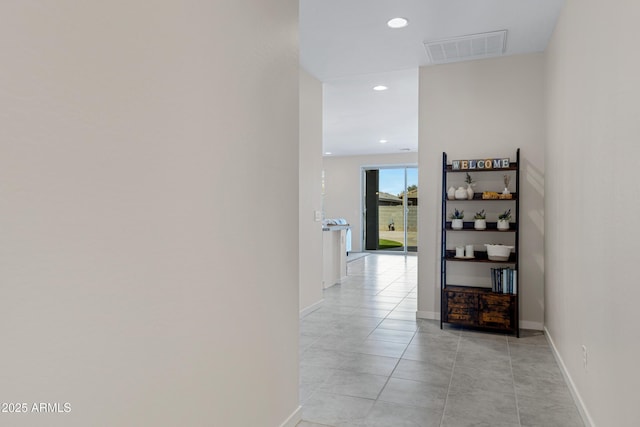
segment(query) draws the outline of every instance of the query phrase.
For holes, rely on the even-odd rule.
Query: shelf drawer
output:
[[[464,292],[448,291],[446,293],[447,299],[449,306],[458,306],[456,305],[462,306],[475,305],[477,301],[477,295],[472,293]]]
[[[465,324],[474,325],[477,324],[475,320],[476,316],[475,310],[468,308],[463,308],[449,307],[447,314],[447,321],[453,323],[458,323]]]
[[[479,295],[479,317],[478,322],[480,326],[496,328],[513,329],[514,309],[514,299],[512,295],[498,294]]]
[[[445,301],[445,316],[447,322],[470,325],[477,325],[478,308],[478,303],[477,294],[466,292],[447,291],[443,294]]]

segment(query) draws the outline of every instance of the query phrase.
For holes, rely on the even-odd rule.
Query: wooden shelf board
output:
[[[462,262],[481,263],[504,264],[517,264],[517,255],[513,252],[511,253],[508,261],[499,261],[489,260],[488,256],[486,251],[474,251],[475,258],[471,259],[455,258],[455,250],[446,250],[445,260],[448,261]]]
[[[514,223],[510,223],[510,229],[506,230],[497,230],[497,222],[487,222],[487,228],[484,230],[476,230],[474,227],[474,222],[472,221],[463,222],[463,229],[459,230],[451,228],[451,222],[447,220],[445,228],[447,231],[458,232],[466,231],[483,232],[494,232],[509,233],[513,233],[517,231],[517,225]]]
[[[512,194],[512,198],[508,199],[483,199],[482,197],[482,193],[477,192],[479,193],[474,193],[474,198],[472,199],[450,199],[446,198],[445,200],[448,202],[475,202],[479,201],[486,202],[498,202],[513,201],[517,200],[517,193],[513,192],[510,194]]]
[[[442,289],[442,291],[465,292],[469,293],[482,294],[508,295],[513,297],[517,297],[517,294],[507,294],[499,292],[493,292],[490,287],[475,286],[455,285],[446,285],[446,287]]]
[[[446,171],[452,173],[464,173],[469,172],[467,173],[484,172],[492,172],[513,171],[517,171],[517,162],[510,162],[510,166],[507,168],[485,169],[461,169],[453,170],[451,164],[447,164]]]

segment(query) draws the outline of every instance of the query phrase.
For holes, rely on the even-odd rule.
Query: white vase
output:
[[[456,189],[452,186],[448,189],[447,193],[447,197],[449,200],[453,200],[455,199],[455,195]]]
[[[461,219],[452,219],[452,226],[451,224],[452,229],[457,230],[461,230],[463,227],[463,220]]]
[[[455,199],[462,200],[464,200],[468,198],[468,195],[466,189],[463,187],[458,187],[458,188],[455,192]]]
[[[510,225],[508,220],[498,220],[497,225],[497,229],[502,231],[511,229],[510,228]]]
[[[484,219],[475,219],[474,224],[474,228],[477,230],[485,230],[486,228],[486,220]]]
[[[467,197],[470,201],[471,200],[474,198],[474,191],[472,188],[471,184],[468,184],[466,191],[467,193]]]

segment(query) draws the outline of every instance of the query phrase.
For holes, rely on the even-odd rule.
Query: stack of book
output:
[[[508,267],[506,268],[491,268],[491,276],[492,288],[493,292],[501,293],[506,294],[517,294],[517,270]]]

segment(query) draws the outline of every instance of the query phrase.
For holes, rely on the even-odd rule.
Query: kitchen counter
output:
[[[323,226],[323,287],[326,288],[337,284],[347,276],[347,265],[346,261],[347,247],[346,236],[351,227],[347,223],[340,225],[327,225]]]
[[[346,230],[350,229],[350,225],[346,224],[348,225],[331,225],[323,226],[322,230],[325,231],[335,231]]]

